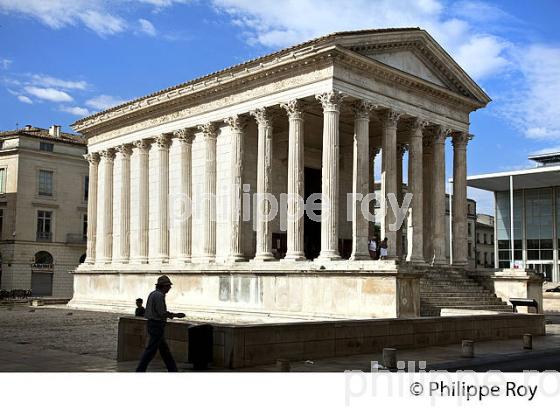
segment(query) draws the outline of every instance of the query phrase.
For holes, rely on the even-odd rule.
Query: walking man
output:
[[[177,372],[177,367],[169,348],[165,340],[165,327],[167,319],[180,318],[185,318],[185,313],[174,313],[167,311],[165,296],[171,288],[172,284],[170,280],[167,276],[163,275],[158,278],[155,290],[151,292],[147,300],[145,312],[145,317],[147,320],[147,331],[149,336],[149,340],[147,345],[135,372],[145,372],[149,364],[159,350],[161,356],[169,372]]]

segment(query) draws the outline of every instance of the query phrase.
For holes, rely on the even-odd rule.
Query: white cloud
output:
[[[31,82],[35,85],[46,87],[55,87],[64,89],[69,90],[84,90],[88,88],[88,83],[85,81],[75,81],[59,79],[54,77],[42,74],[31,74]]]
[[[259,44],[273,48],[284,47],[336,31],[392,27],[420,27],[425,29],[439,41],[473,78],[479,79],[498,73],[508,66],[508,62],[506,53],[508,44],[500,38],[478,31],[478,25],[472,25],[465,19],[447,17],[446,3],[440,0],[401,0],[397,2],[393,0],[381,0],[377,1],[359,0],[342,2],[333,0],[319,1],[315,0],[281,1],[267,0],[259,2],[258,8],[251,0],[213,0],[214,5],[217,9],[231,16],[233,23],[246,30],[247,40],[250,44]]]
[[[77,106],[60,106],[60,111],[66,112],[76,116],[84,117],[89,115],[90,111],[86,108]]]
[[[560,48],[542,45],[534,45],[518,49],[515,54],[516,64],[519,68],[522,80],[512,84],[510,93],[502,97],[502,105],[497,111],[507,119],[527,137],[534,140],[553,141],[560,141]]]
[[[11,65],[13,61],[9,59],[3,58],[4,59],[0,59],[0,67],[3,69],[8,69],[10,65]]]
[[[27,104],[33,104],[33,101],[28,97],[24,95],[18,95],[17,97],[19,101],[20,101]]]
[[[24,89],[27,93],[41,99],[56,102],[68,102],[74,100],[70,95],[63,91],[58,90],[53,88],[43,88],[32,86],[26,86]]]
[[[139,19],[138,21],[140,25],[140,31],[150,36],[155,36],[157,32],[153,24],[149,21],[145,19]]]
[[[104,110],[123,103],[126,100],[123,100],[119,97],[112,96],[108,95],[100,95],[86,101],[86,105],[89,107],[99,111]]]

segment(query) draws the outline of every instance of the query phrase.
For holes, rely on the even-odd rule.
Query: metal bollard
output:
[[[532,334],[524,334],[523,337],[523,348],[528,350],[532,350]]]
[[[397,367],[397,349],[393,348],[383,348],[382,357],[383,366],[384,366],[389,369],[396,369]]]
[[[291,371],[291,367],[290,362],[288,359],[277,359],[276,366],[278,371],[283,372],[289,372]]]
[[[463,340],[462,343],[462,351],[461,356],[465,358],[470,358],[474,357],[474,341],[470,340]]]

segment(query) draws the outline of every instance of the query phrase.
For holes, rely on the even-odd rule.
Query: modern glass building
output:
[[[528,157],[539,165],[534,168],[508,172],[471,176],[467,178],[468,186],[494,192],[495,200],[495,265],[500,268],[516,267],[533,269],[543,274],[548,281],[560,282],[560,153]]]

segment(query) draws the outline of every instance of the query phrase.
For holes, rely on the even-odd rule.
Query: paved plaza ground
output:
[[[118,314],[112,313],[71,310],[58,307],[37,307],[19,306],[0,306],[0,372],[72,372],[95,371],[134,371],[136,362],[116,363]],[[460,359],[460,345],[439,346],[420,349],[399,351],[399,360],[426,361],[429,368],[451,369],[468,368],[479,370],[490,368],[501,368],[515,370],[531,365],[538,369],[549,369],[560,370],[560,316],[548,316],[547,321],[547,337],[534,337],[534,351],[524,351],[520,340],[516,339],[476,343],[476,359]],[[292,371],[338,372],[346,370],[370,371],[371,360],[381,360],[380,353],[292,363]],[[275,371],[276,367],[272,365],[252,368],[243,371]],[[163,365],[156,360],[150,367],[150,371],[164,371]],[[180,370],[190,371],[190,365],[178,363]],[[501,362],[510,365],[496,365]]]

